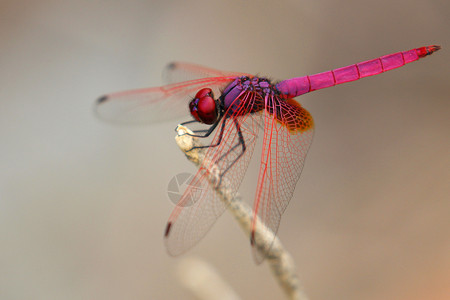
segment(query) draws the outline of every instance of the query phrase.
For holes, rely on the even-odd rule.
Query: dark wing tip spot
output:
[[[100,104],[108,100],[108,96],[105,95],[97,99],[97,104]]]
[[[169,222],[168,223],[166,227],[164,237],[167,238],[170,232],[170,231],[172,224],[173,223]]]
[[[255,231],[253,230],[252,229],[251,234],[250,243],[252,247],[255,246]]]
[[[172,62],[168,64],[166,68],[169,70],[172,70],[176,68],[176,62]]]

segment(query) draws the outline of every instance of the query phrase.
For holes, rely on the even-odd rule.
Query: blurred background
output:
[[[444,49],[431,56],[385,74],[302,96],[298,100],[315,116],[316,134],[301,179],[280,226],[279,236],[294,258],[305,290],[311,299],[449,299],[450,295],[450,117],[450,53],[450,2],[445,0],[315,1],[59,1],[0,1],[0,299],[194,299],[179,279],[179,264],[189,257],[200,258],[211,264],[243,299],[279,299],[284,296],[266,265],[254,266],[248,240],[229,214],[225,213],[205,238],[188,254],[175,258],[168,256],[163,245],[163,232],[173,205],[167,197],[167,185],[175,174],[196,170],[174,143],[174,126],[186,119],[149,126],[116,126],[99,121],[93,114],[93,103],[98,96],[113,91],[161,85],[161,71],[168,62],[175,60],[197,63],[219,69],[267,75],[277,80],[321,72],[395,52],[432,44],[440,44]],[[240,192],[252,203],[256,182],[258,158],[254,157]]]

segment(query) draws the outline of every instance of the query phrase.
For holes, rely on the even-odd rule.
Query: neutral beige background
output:
[[[294,257],[306,291],[311,299],[450,299],[450,263],[450,117],[450,2],[446,0],[416,1],[170,1],[0,1],[0,299],[193,299],[190,293],[182,288],[176,274],[178,263],[190,256],[200,257],[213,265],[243,299],[278,299],[283,296],[266,265],[254,266],[247,239],[228,214],[224,215],[202,242],[186,255],[175,259],[166,254],[162,239],[165,223],[173,207],[166,194],[167,183],[176,173],[196,171],[173,142],[175,122],[139,127],[114,126],[97,120],[92,113],[93,102],[102,93],[161,84],[160,73],[166,63],[175,60],[194,62],[221,69],[263,74],[280,79],[320,72],[395,52],[435,43],[441,44],[444,49],[430,57],[389,73],[303,96],[299,100],[315,116],[316,134],[300,183],[282,220],[279,235]],[[240,192],[252,201],[257,173],[257,158],[249,170]]]

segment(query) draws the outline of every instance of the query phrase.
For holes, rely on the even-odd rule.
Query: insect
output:
[[[171,119],[185,115],[188,107],[194,120],[182,124],[197,122],[209,125],[209,129],[194,131],[195,137],[208,137],[214,133],[211,144],[207,146],[204,161],[169,218],[165,232],[165,241],[169,254],[178,255],[193,247],[207,232],[226,208],[210,185],[201,193],[193,187],[203,185],[207,180],[207,172],[214,164],[220,171],[220,181],[236,192],[243,178],[255,147],[256,138],[262,130],[263,138],[263,146],[259,173],[253,208],[253,222],[250,240],[254,246],[256,220],[257,216],[275,235],[279,227],[281,217],[291,199],[302,170],[307,153],[312,141],[314,129],[314,122],[310,113],[292,98],[310,92],[379,74],[425,57],[440,49],[440,46],[433,45],[387,55],[374,59],[317,74],[289,79],[276,83],[266,78],[243,73],[225,72],[185,63],[172,63],[166,69],[166,79],[173,83],[165,86],[114,93],[103,96],[97,100],[96,111],[101,118],[118,122],[133,123],[150,123]],[[180,82],[181,78],[186,75],[196,79]],[[256,261],[260,262],[264,257],[256,256]]]

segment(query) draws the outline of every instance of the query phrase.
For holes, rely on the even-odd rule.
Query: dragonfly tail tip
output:
[[[424,57],[432,54],[437,51],[441,49],[441,46],[437,45],[429,45],[431,46],[427,46],[419,48],[416,49],[417,53],[420,59]]]
[[[435,50],[436,51],[440,50],[442,47],[440,45],[436,45],[434,46]]]

